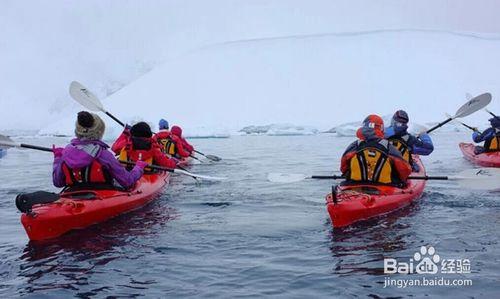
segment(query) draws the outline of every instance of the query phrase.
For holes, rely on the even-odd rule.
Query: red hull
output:
[[[475,164],[480,166],[489,167],[500,167],[500,152],[483,153],[476,155],[474,151],[475,146],[470,143],[460,143],[459,146],[465,158]]]
[[[333,203],[331,193],[326,196],[327,209],[334,227],[343,227],[351,225],[357,222],[390,213],[409,205],[414,201],[421,197],[426,184],[426,180],[408,180],[406,188],[399,188],[390,186],[372,185],[338,186],[337,203]],[[414,160],[420,167],[420,172],[411,174],[418,176],[425,175],[425,169],[419,157],[414,155]]]
[[[155,199],[162,190],[168,184],[170,176],[168,172],[159,174],[146,174],[138,181],[134,189],[126,192],[115,190],[88,190],[83,192],[95,194],[93,199],[75,199],[73,198],[83,191],[65,193],[61,194],[61,199],[53,203],[35,206],[33,208],[33,213],[27,214],[23,213],[21,217],[21,221],[25,229],[30,240],[44,240],[58,237],[71,230],[84,228],[94,224],[102,222],[119,215],[140,208]]]

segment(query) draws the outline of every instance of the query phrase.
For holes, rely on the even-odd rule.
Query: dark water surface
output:
[[[429,182],[421,200],[416,204],[385,217],[360,224],[344,230],[332,230],[323,200],[332,183],[327,181],[306,181],[287,185],[267,183],[266,174],[270,172],[316,173],[323,174],[338,168],[340,154],[352,139],[325,135],[296,137],[279,137],[257,136],[193,140],[200,150],[224,157],[221,163],[191,166],[192,172],[230,177],[226,182],[196,184],[191,178],[175,177],[163,195],[151,204],[139,210],[84,230],[70,233],[56,240],[43,244],[29,243],[19,220],[20,214],[13,204],[17,193],[39,190],[55,190],[51,185],[51,154],[30,151],[12,150],[0,162],[0,297],[134,297],[238,297],[277,296],[290,298],[311,297],[420,297],[492,298],[500,296],[500,193],[470,192],[448,182]],[[407,261],[423,245],[433,245],[442,258],[470,259],[472,273],[446,277],[471,279],[473,284],[467,287],[435,286],[398,288],[394,286],[384,287],[383,258],[389,257]],[[462,158],[457,143],[470,137],[466,134],[434,135],[436,146],[434,155],[423,159],[429,174],[441,175],[454,173],[472,166]],[[30,142],[64,144],[64,139],[41,139]],[[391,278],[409,278],[395,275]]]

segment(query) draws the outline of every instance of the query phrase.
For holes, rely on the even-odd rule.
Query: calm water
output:
[[[14,198],[20,192],[52,189],[50,175],[51,154],[29,151],[11,150],[0,162],[0,297],[142,297],[250,297],[265,296],[298,297],[437,297],[498,297],[500,293],[500,194],[462,190],[449,182],[429,182],[423,197],[417,204],[386,217],[360,224],[345,230],[332,230],[324,203],[324,198],[332,183],[327,181],[306,181],[289,185],[273,184],[266,181],[267,172],[324,173],[337,168],[340,154],[352,139],[319,135],[302,137],[278,137],[256,136],[221,139],[201,139],[193,141],[200,150],[221,156],[225,160],[216,164],[197,164],[190,167],[193,172],[231,177],[227,182],[197,184],[189,178],[175,177],[163,196],[144,208],[85,230],[74,232],[47,244],[30,243],[19,221],[20,213],[15,209]],[[423,245],[433,245],[442,258],[470,259],[472,274],[449,275],[445,278],[466,278],[474,281],[470,287],[384,287],[383,258],[389,257],[407,260]],[[429,174],[451,174],[472,166],[461,157],[457,143],[468,138],[468,134],[435,135],[436,150],[434,155],[423,159]],[[42,139],[35,142],[44,144],[65,143],[64,139]],[[409,276],[390,276],[395,279]]]

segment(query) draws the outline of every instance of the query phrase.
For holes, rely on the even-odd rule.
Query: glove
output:
[[[136,162],[136,167],[137,165],[140,169],[144,170],[143,169],[148,166],[148,163],[143,161],[140,161],[140,160]]]
[[[131,127],[130,125],[126,124],[125,126],[122,134],[126,136],[130,137],[131,135],[130,131]]]
[[[54,158],[58,158],[61,157],[63,152],[64,148],[57,147],[57,149],[54,144],[52,147],[52,151],[54,156]]]

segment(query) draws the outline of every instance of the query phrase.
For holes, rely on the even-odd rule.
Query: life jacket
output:
[[[485,150],[488,152],[493,152],[500,151],[500,129],[495,128],[495,133],[494,137],[485,141],[484,146]]]
[[[389,142],[400,151],[402,156],[404,160],[411,164],[412,164],[411,154],[411,150],[408,144],[408,141],[410,137],[409,133],[404,135],[399,137],[394,136],[389,138],[388,137]]]
[[[180,158],[180,156],[178,153],[177,143],[179,140],[171,135],[171,133],[167,135],[165,134],[159,135],[158,133],[157,137],[157,141],[159,145],[162,152],[167,155],[171,157]]]
[[[350,160],[350,165],[349,170],[346,174],[346,180],[350,181],[371,183],[380,184],[397,184],[401,182],[397,176],[389,156],[389,141],[384,139],[376,141],[358,141],[356,153]]]
[[[143,161],[149,164],[153,164],[153,159],[152,146],[148,149],[134,149],[133,142],[127,144],[120,152],[119,156],[119,160],[124,161],[130,162]],[[153,170],[147,166],[144,171],[150,172]],[[126,169],[131,169],[134,167],[129,165]]]
[[[81,168],[72,168],[68,166],[64,161],[62,164],[62,170],[64,174],[65,178],[65,182],[66,186],[87,185],[103,184],[107,184],[112,185],[113,181],[112,177],[108,170],[101,165],[95,158],[101,149],[96,145],[86,145],[84,146],[75,146],[80,149],[84,151],[93,157],[94,159],[91,164],[85,167]]]

